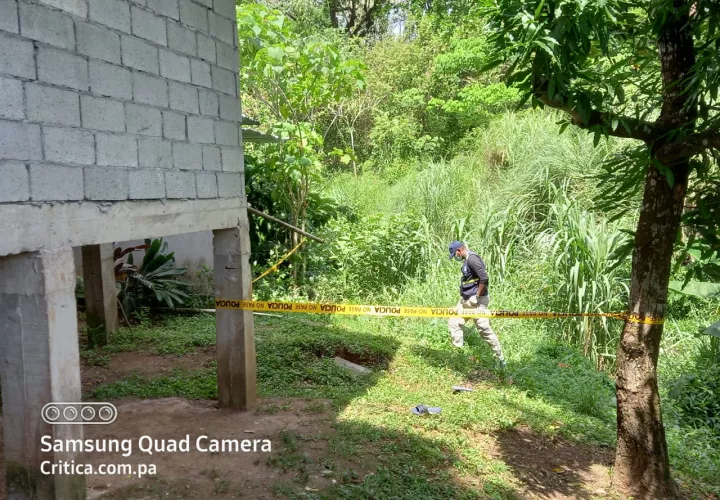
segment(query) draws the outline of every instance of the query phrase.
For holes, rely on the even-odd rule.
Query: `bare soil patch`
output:
[[[558,500],[572,499],[615,498],[611,493],[611,478],[609,472],[614,460],[613,450],[588,445],[570,442],[560,438],[552,438],[536,435],[527,428],[519,427],[510,431],[501,433],[495,436],[494,457],[502,460],[511,467],[514,473],[524,484],[528,497]]]
[[[284,481],[291,481],[295,472],[271,466],[268,459],[284,450],[281,435],[283,431],[304,436],[303,451],[311,455],[322,453],[333,431],[330,404],[324,401],[327,411],[317,412],[318,401],[312,401],[312,412],[306,410],[310,402],[306,400],[263,399],[257,411],[241,412],[219,409],[215,401],[190,401],[174,398],[155,400],[129,401],[118,404],[118,419],[110,426],[87,426],[86,437],[93,439],[129,439],[133,441],[133,454],[127,457],[116,454],[95,454],[88,456],[90,463],[97,465],[104,463],[131,464],[135,469],[140,464],[156,464],[157,477],[141,479],[131,476],[93,476],[88,478],[89,498],[116,499],[135,499],[165,497],[195,499],[206,498],[210,495],[220,498],[274,498],[273,486]],[[229,440],[271,440],[272,452],[262,452],[260,445],[255,452],[201,452],[196,447],[197,437],[208,436],[201,446],[207,448],[210,439]],[[178,440],[189,436],[190,452],[158,453],[150,455],[136,449],[141,436],[149,436],[156,440]],[[310,485],[320,489],[332,483],[317,472],[311,475]]]
[[[104,366],[90,366],[85,363],[81,366],[82,387],[84,394],[102,385],[118,381],[134,374],[152,377],[157,377],[170,374],[177,369],[190,371],[208,367],[215,359],[215,346],[197,349],[188,354],[182,356],[170,355],[161,356],[145,352],[122,352],[110,354],[110,362]]]

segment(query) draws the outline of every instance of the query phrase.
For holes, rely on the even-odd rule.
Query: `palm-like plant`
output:
[[[145,244],[124,249],[120,248],[115,248],[115,268],[116,278],[119,284],[119,291],[118,298],[125,312],[129,313],[137,309],[140,305],[156,303],[172,307],[182,304],[189,297],[186,291],[189,287],[188,283],[181,281],[177,278],[187,273],[185,268],[175,268],[174,252],[167,252],[168,244],[161,239],[145,240]],[[143,259],[139,266],[134,263],[133,250],[146,250]],[[122,260],[127,254],[127,261]]]

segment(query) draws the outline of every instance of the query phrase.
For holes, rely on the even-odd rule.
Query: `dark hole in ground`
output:
[[[389,361],[389,356],[375,352],[368,351],[362,352],[351,351],[348,347],[338,347],[333,350],[318,348],[313,351],[318,358],[329,357],[339,357],[356,364],[369,368],[382,370],[387,369]]]

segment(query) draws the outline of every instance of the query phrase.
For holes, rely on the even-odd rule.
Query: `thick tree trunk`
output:
[[[334,28],[338,28],[339,26],[338,18],[339,0],[330,0],[329,5],[329,11],[331,26]]]
[[[613,482],[618,491],[637,499],[677,498],[676,487],[671,477],[657,383],[656,371],[663,326],[638,323],[627,321],[617,351],[617,415],[618,437]],[[664,318],[674,242],[679,227],[687,185],[687,164],[674,167],[675,183],[671,188],[666,178],[654,168],[650,168],[646,180],[643,203],[636,234],[632,268],[630,311],[642,317]]]
[[[613,482],[618,490],[637,499],[678,498],[677,488],[671,477],[668,453],[661,413],[656,371],[663,327],[627,321],[617,351],[617,408],[618,439]],[[674,176],[673,188],[654,167],[650,167],[646,180],[643,203],[636,233],[630,296],[630,312],[643,316],[664,317],[665,312],[674,243],[678,232],[687,188],[689,165],[687,159],[674,163],[660,156],[658,161],[671,170]],[[691,89],[695,56],[688,0],[672,0],[672,5],[665,5],[658,15],[668,15],[660,30],[658,44],[663,85],[663,106],[657,123],[663,132],[675,131],[692,132],[697,118],[697,103],[693,101]],[[654,154],[661,149],[662,144],[648,144]],[[664,138],[662,132],[657,138],[660,143]]]

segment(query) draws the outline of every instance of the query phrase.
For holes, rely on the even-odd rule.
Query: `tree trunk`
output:
[[[667,447],[661,412],[656,371],[663,326],[626,321],[617,353],[617,445],[613,483],[619,492],[637,499],[677,498],[677,490],[670,473]],[[668,180],[653,167],[649,168],[646,179],[643,203],[637,228],[633,258],[630,300],[630,312],[643,317],[664,318],[672,259],[673,247],[680,222],[687,187],[688,163],[674,167],[675,180],[674,187],[670,187]]]
[[[330,20],[332,28],[338,29],[339,25],[338,18],[339,0],[330,0],[329,5],[329,10]]]

